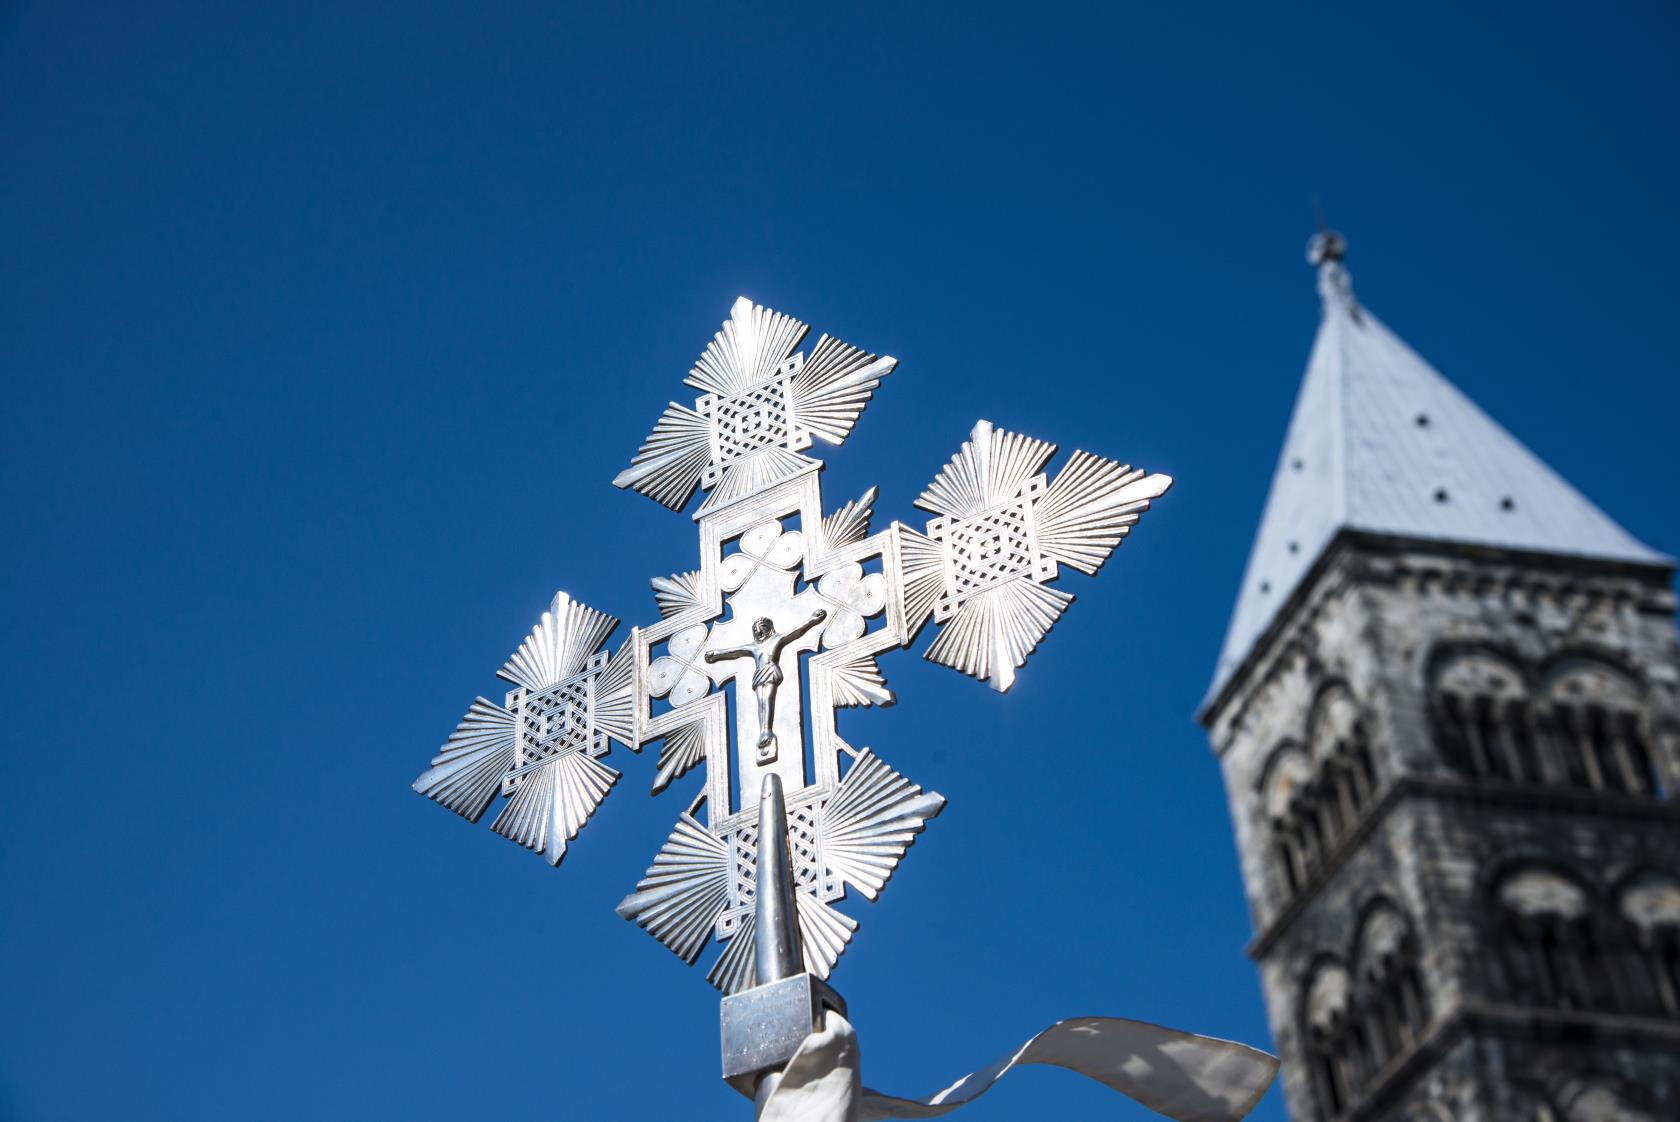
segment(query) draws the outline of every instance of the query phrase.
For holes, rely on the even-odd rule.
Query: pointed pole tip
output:
[[[789,846],[783,785],[777,772],[765,772],[761,784],[755,888],[755,985],[762,985],[792,977],[805,969],[797,917],[796,891]]]

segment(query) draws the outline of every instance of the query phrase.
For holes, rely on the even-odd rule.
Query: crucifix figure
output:
[[[757,742],[757,759],[760,764],[773,762],[777,755],[776,739],[772,726],[776,692],[785,677],[779,665],[779,657],[787,643],[803,634],[826,617],[826,609],[817,609],[805,621],[782,633],[777,634],[773,621],[767,617],[759,617],[752,625],[753,642],[744,647],[706,652],[704,658],[707,663],[747,656],[753,657],[755,668],[752,683],[758,706],[760,732]]]

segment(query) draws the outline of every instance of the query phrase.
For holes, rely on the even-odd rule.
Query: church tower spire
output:
[[[1671,559],[1635,539],[1466,397],[1355,299],[1342,236],[1324,229],[1308,245],[1322,303],[1322,316],[1217,667],[1201,712],[1225,781],[1256,937],[1252,944],[1296,1122],[1644,1122],[1680,1116],[1680,676]]]
[[[1323,315],[1207,700],[1212,704],[1338,534],[1348,531],[1661,566],[1673,563],[1631,536],[1472,402],[1358,302],[1344,261],[1348,244],[1338,232],[1324,229],[1308,242],[1308,259],[1317,269]]]

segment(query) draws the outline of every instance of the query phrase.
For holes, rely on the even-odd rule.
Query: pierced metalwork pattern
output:
[[[702,474],[701,485],[709,489],[715,485],[728,465],[762,449],[779,446],[796,453],[811,447],[812,439],[809,431],[797,425],[792,400],[791,380],[804,366],[804,355],[796,354],[784,362],[767,381],[732,396],[706,395],[697,402],[696,411],[709,419],[712,459]]]
[[[1022,575],[1040,583],[1056,577],[1056,562],[1043,556],[1037,545],[1032,505],[1047,487],[1042,474],[1029,481],[1018,496],[970,518],[939,517],[928,523],[928,536],[945,545],[945,581],[942,593],[934,608],[934,619],[942,623],[950,618],[972,594]]]
[[[885,651],[908,646],[930,618],[941,629],[926,656],[1004,689],[1073,597],[1047,586],[1065,565],[1093,574],[1171,480],[1077,451],[1053,480],[1043,471],[1056,447],[980,423],[916,502],[934,516],[923,534],[897,522],[871,533],[876,489],[830,512],[824,506],[813,440],[841,444],[895,361],[824,336],[803,352],[806,324],[742,298],[685,379],[700,394],[692,408],[672,403],[616,482],[680,512],[700,487],[710,492],[698,510],[699,568],[652,580],[658,615],[610,655],[602,647],[615,621],[561,596],[501,672],[516,686],[503,707],[478,698],[415,789],[475,821],[499,792],[509,798],[495,829],[556,862],[618,776],[597,761],[614,740],[631,748],[661,744],[650,787],[658,795],[703,763],[705,777],[642,881],[617,909],[692,964],[714,937],[725,944],[707,978],[728,993],[752,982],[759,780],[775,773],[784,788],[797,915],[808,970],[825,977],[852,938],[857,923],[833,907],[851,891],[875,899],[925,824],[945,803],[837,734],[837,710],[894,703],[877,658]]]
[[[788,831],[794,881],[797,890],[825,903],[841,899],[845,891],[844,878],[829,867],[823,855],[823,833],[820,816],[827,799],[812,799],[808,793],[805,803],[788,806]],[[732,880],[729,898],[734,902],[717,915],[716,931],[719,939],[730,939],[743,923],[749,923],[754,913],[758,844],[758,826],[756,822],[735,827],[729,834]]]
[[[946,626],[926,657],[983,679],[1001,691],[1012,685],[1018,670],[1073,599],[1071,595],[1043,587],[1057,576],[1059,563],[1093,574],[1157,497],[1172,485],[1169,476],[1153,475],[1077,450],[1052,484],[1041,470],[1057,450],[1052,444],[997,429],[980,420],[964,445],[916,502],[938,516],[928,523],[927,537],[915,550],[912,598],[919,604],[930,599],[933,618]],[[939,558],[940,585],[932,592],[932,557]]]
[[[878,385],[895,367],[896,359],[869,354],[824,335],[808,355],[795,351],[808,329],[806,324],[742,298],[732,308],[731,315],[685,380],[703,393],[692,410],[672,402],[629,467],[614,480],[618,486],[632,488],[677,511],[683,508],[697,485],[713,491],[701,509],[701,515],[753,495],[820,463],[799,453],[811,447],[813,435],[833,444],[842,443]]]
[[[516,714],[520,737],[517,766],[523,768],[569,751],[585,750],[596,756],[604,755],[609,747],[606,731],[596,728],[593,718],[595,682],[608,662],[608,654],[599,652],[589,658],[581,672],[548,688],[534,692],[524,687],[507,693],[507,707]]]
[[[595,760],[610,750],[609,738],[639,750],[632,725],[635,661],[627,645],[614,656],[601,649],[618,621],[559,593],[533,630],[498,673],[517,687],[507,693],[505,708],[479,697],[426,772],[414,782],[414,789],[476,823],[498,793],[508,800],[492,829],[559,864],[572,840],[610,791],[620,774]]]

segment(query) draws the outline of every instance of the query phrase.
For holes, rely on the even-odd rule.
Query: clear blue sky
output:
[[[0,834],[0,1117],[28,1120],[748,1117],[717,1079],[716,999],[702,978],[612,912],[667,832],[683,795],[645,796],[652,760],[613,752],[627,777],[559,870],[411,794],[409,782],[559,586],[633,622],[654,614],[645,579],[693,564],[693,523],[609,485],[738,293],[902,361],[825,475],[834,500],[879,483],[881,518],[897,517],[978,418],[1173,473],[1180,482],[1098,580],[1066,579],[1080,599],[1006,698],[905,652],[884,663],[900,706],[851,715],[843,730],[949,800],[878,905],[848,904],[863,926],[835,977],[859,1024],[868,1080],[888,1091],[928,1092],[1060,1016],[1112,1012],[1267,1043],[1223,793],[1192,711],[1209,675],[1317,317],[1303,250],[1315,196],[1350,239],[1357,292],[1387,322],[1639,537],[1680,553],[1675,479],[1678,17],[1672,5],[1356,6],[986,7],[809,10],[537,4],[157,4],[0,4],[0,338],[7,799]],[[1058,1071],[1026,1071],[969,1112],[972,1120],[1021,1118],[1035,1089],[1067,1117],[1144,1118],[1144,1112]],[[1283,1119],[1275,1091],[1255,1117]]]

